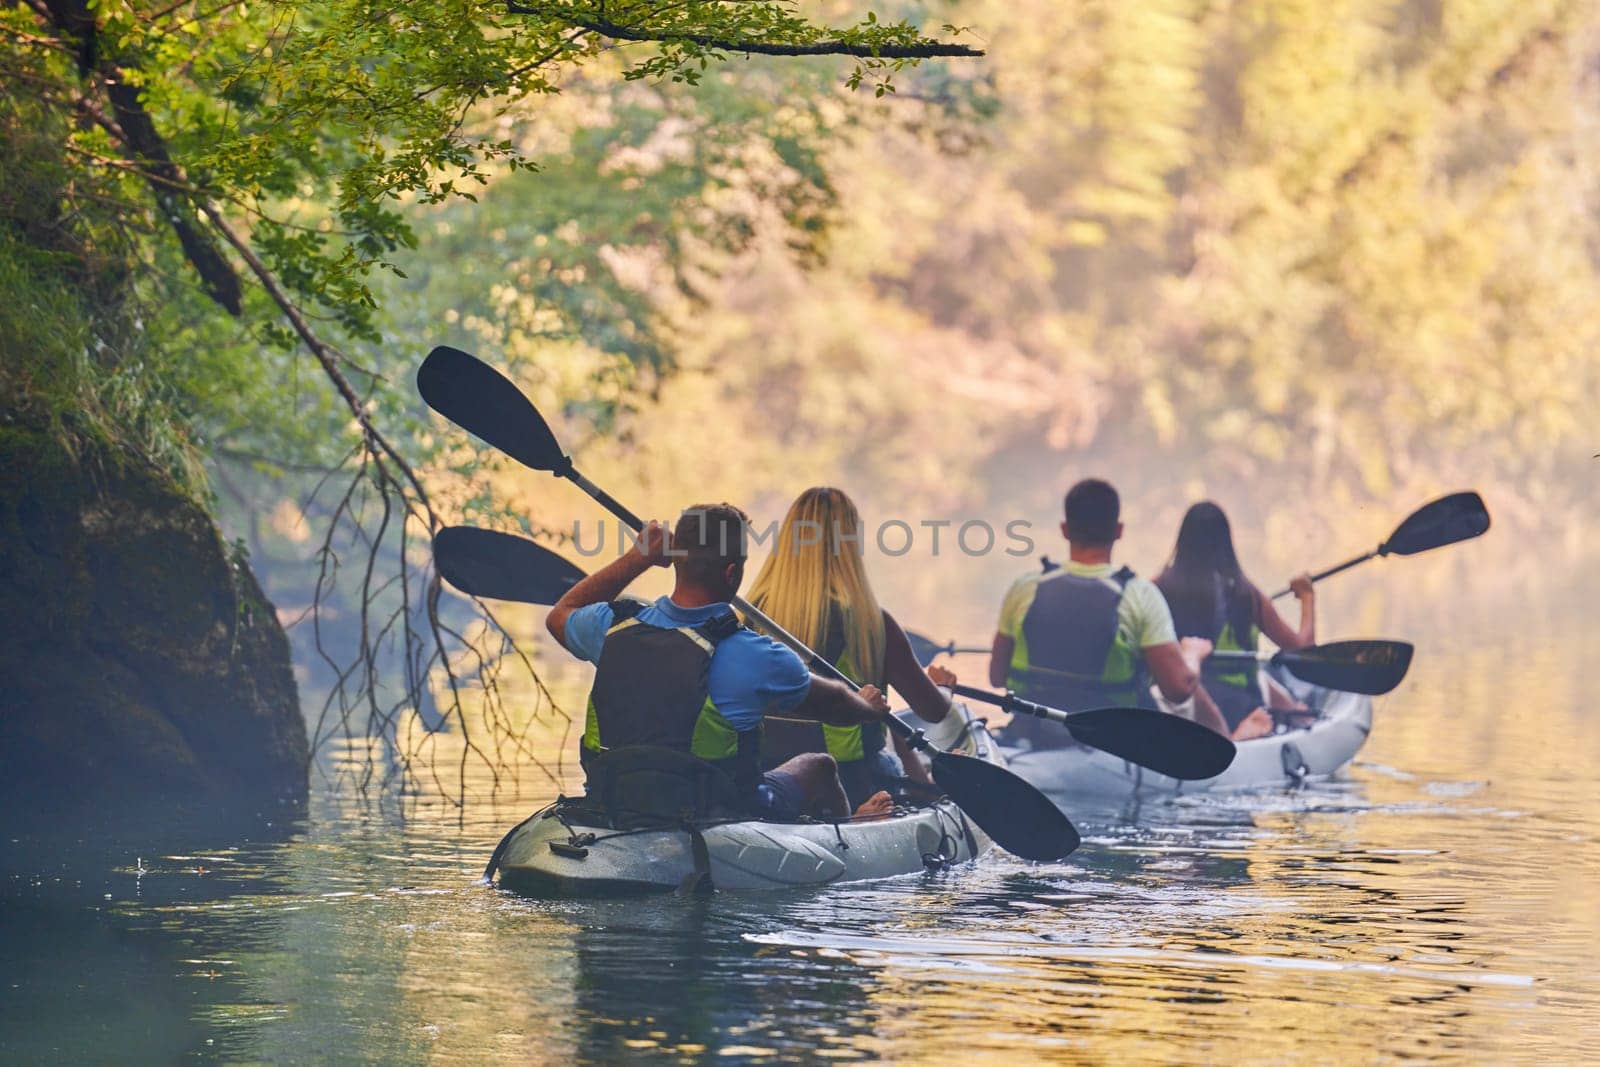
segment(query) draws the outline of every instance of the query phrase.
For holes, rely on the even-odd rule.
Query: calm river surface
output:
[[[1068,861],[1036,867],[996,854],[971,867],[857,888],[767,896],[587,903],[522,901],[476,882],[494,842],[539,800],[412,805],[400,815],[316,793],[309,817],[280,826],[222,827],[168,819],[64,836],[7,835],[0,893],[0,1062],[487,1062],[775,1060],[1286,1062],[1568,1062],[1600,1060],[1600,724],[1593,707],[1595,582],[1581,577],[1543,590],[1534,608],[1514,589],[1480,596],[1366,604],[1354,579],[1337,636],[1379,633],[1416,639],[1418,658],[1407,683],[1380,704],[1373,738],[1346,779],[1307,788],[1070,810],[1086,842]]]

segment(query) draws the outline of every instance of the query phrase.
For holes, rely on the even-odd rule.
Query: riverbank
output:
[[[0,428],[0,603],[0,670],[8,682],[0,691],[0,808],[33,821],[61,811],[163,797],[246,807],[304,798],[307,787],[307,740],[283,628],[246,564],[223,540],[211,518],[170,475],[111,443],[12,418]]]

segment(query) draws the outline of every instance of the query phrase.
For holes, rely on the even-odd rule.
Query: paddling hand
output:
[[[1193,636],[1181,638],[1179,645],[1185,659],[1196,665],[1210,655],[1214,648],[1213,642],[1208,639]]]
[[[929,679],[937,686],[945,688],[953,688],[957,683],[957,674],[942,665],[934,664],[925,669]]]
[[[640,532],[636,547],[640,554],[650,566],[661,567],[669,566],[672,561],[671,554],[670,533],[665,525],[657,521],[649,521]]]
[[[887,715],[889,711],[889,704],[886,694],[871,684],[860,687],[857,695],[877,713],[874,717],[879,718]]]
[[[1290,580],[1290,590],[1297,600],[1305,600],[1313,597],[1313,581],[1309,573],[1301,573]]]

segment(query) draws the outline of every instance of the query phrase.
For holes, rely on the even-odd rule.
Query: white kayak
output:
[[[990,849],[990,839],[947,798],[874,821],[782,823],[755,820],[701,824],[696,827],[705,847],[703,862],[712,886],[720,890],[768,890],[887,878],[972,860]],[[558,804],[537,813],[509,836],[499,862],[500,884],[507,889],[535,896],[567,896],[674,890],[696,882],[695,835],[686,829],[616,830],[604,825],[590,825]],[[980,720],[958,702],[944,722],[928,729],[929,740],[946,750],[1000,763],[999,749]]]
[[[1045,793],[1108,796],[1172,794],[1214,789],[1244,789],[1297,784],[1337,773],[1355,757],[1371,732],[1374,705],[1370,696],[1313,687],[1273,670],[1273,677],[1309,706],[1322,712],[1310,726],[1238,743],[1235,759],[1220,776],[1197,781],[1181,781],[1161,775],[1106,753],[1077,746],[1037,751],[1005,748],[1008,767]]]

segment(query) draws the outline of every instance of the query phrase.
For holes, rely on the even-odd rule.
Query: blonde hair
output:
[[[862,553],[863,525],[855,505],[842,490],[818,486],[802,492],[786,513],[772,551],[751,588],[750,600],[815,651],[827,640],[829,612],[837,612],[843,630],[844,649],[862,684],[882,682],[885,641],[883,615],[867,577]]]

